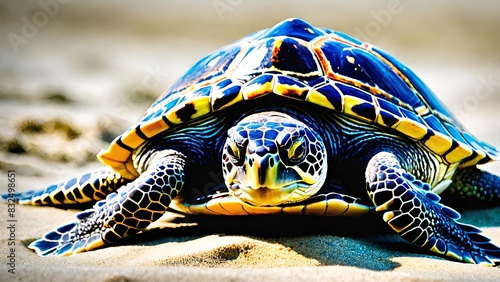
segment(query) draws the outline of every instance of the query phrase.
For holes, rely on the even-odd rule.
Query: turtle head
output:
[[[224,180],[227,186],[235,196],[243,201],[259,206],[271,206],[302,201],[314,195],[322,186],[326,178],[327,170],[327,158],[325,146],[320,138],[310,127],[288,115],[278,112],[263,112],[247,116],[229,130],[222,156]]]

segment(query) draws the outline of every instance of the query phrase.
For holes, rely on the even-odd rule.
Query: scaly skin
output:
[[[452,184],[447,188],[446,192],[450,194],[454,194],[464,198],[469,199],[475,202],[489,203],[497,206],[500,202],[500,181],[499,177],[488,172],[477,168],[478,167],[466,167],[468,168],[459,169],[454,175]]]
[[[500,248],[488,243],[489,239],[479,234],[480,230],[474,227],[456,223],[460,216],[457,212],[438,203],[440,197],[429,191],[425,191],[415,184],[418,180],[403,168],[394,154],[390,152],[380,152],[371,159],[366,170],[367,191],[376,207],[376,211],[382,214],[384,220],[393,229],[405,239],[416,245],[427,249],[440,255],[464,262],[489,265],[500,262]]]
[[[24,204],[54,206],[78,205],[88,203],[92,203],[104,199],[109,194],[117,190],[118,188],[131,182],[131,180],[124,178],[119,174],[108,168],[103,168],[95,171],[83,174],[79,176],[57,184],[50,185],[41,190],[34,190],[18,193],[14,195],[19,204]]]
[[[77,221],[60,227],[46,234],[42,238],[31,243],[29,247],[33,249],[41,256],[68,255],[95,249],[104,245],[118,242],[123,238],[136,233],[145,228],[152,222],[160,218],[167,209],[171,201],[180,191],[184,182],[184,155],[172,150],[165,150],[155,154],[148,168],[134,181],[122,187],[99,202],[91,209],[85,210],[77,215]]]

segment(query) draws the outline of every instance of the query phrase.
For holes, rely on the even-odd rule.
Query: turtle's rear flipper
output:
[[[384,221],[402,237],[416,245],[427,249],[442,256],[464,262],[488,265],[500,264],[500,248],[490,243],[490,239],[482,235],[480,230],[473,226],[462,224],[456,222],[461,216],[452,209],[439,203],[440,197],[430,191],[430,186],[421,182],[401,167],[397,159],[392,153],[383,152],[375,155],[370,161],[366,170],[367,190],[369,195],[376,207],[376,211],[382,214]]]
[[[173,198],[178,194],[184,182],[184,155],[171,150],[167,150],[158,153],[151,162],[148,169],[141,174],[136,180],[120,188],[115,192],[95,204],[93,208],[84,211],[77,214],[77,221],[62,226],[45,234],[42,238],[31,243],[29,247],[33,249],[41,256],[58,256],[69,255],[95,249],[104,245],[118,242],[124,237],[137,233],[162,216]]]
[[[474,166],[460,169],[457,170],[454,175],[452,184],[445,190],[445,193],[458,196],[476,202],[488,203],[494,205],[500,205],[500,177],[496,175],[480,169]]]
[[[124,178],[117,173],[107,168],[103,168],[98,170],[80,175],[67,181],[51,185],[39,190],[32,190],[11,195],[7,194],[1,194],[2,198],[7,199],[14,198],[19,204],[56,206],[77,205],[102,200],[109,194],[115,191],[121,186],[131,181]]]

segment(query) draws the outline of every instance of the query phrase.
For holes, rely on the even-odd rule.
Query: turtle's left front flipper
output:
[[[385,222],[400,235],[405,239],[420,247],[425,248],[440,255],[464,262],[489,265],[500,263],[500,248],[490,243],[490,239],[482,235],[478,228],[456,222],[461,216],[452,209],[439,203],[440,197],[429,191],[430,186],[419,181],[414,176],[403,169],[395,155],[389,152],[382,152],[377,154],[370,160],[366,169],[367,192],[375,205],[377,212],[381,213]]]
[[[178,194],[184,183],[184,154],[171,150],[165,150],[157,153],[153,156],[147,169],[134,181],[120,188],[116,192],[109,195],[103,200],[96,203],[94,207],[77,214],[77,221],[59,227],[52,231],[45,234],[42,238],[31,243],[29,247],[33,249],[41,256],[63,256],[95,249],[104,245],[118,242],[125,237],[137,233],[162,216],[167,209],[172,199]]]
[[[58,206],[67,206],[91,203],[104,199],[107,195],[115,191],[120,187],[132,181],[122,177],[119,173],[115,172],[110,168],[102,168],[97,170],[80,175],[63,182],[53,184],[37,190],[32,190],[11,194],[1,194],[0,196],[7,200],[14,199],[18,204],[29,205]]]

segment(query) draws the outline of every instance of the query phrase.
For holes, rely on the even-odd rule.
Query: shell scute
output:
[[[315,52],[323,68],[328,76],[333,76],[339,72],[345,65],[351,68],[351,64],[347,61],[348,59],[344,56],[342,54],[346,48],[350,48],[352,47],[343,42],[333,41],[328,38],[324,38],[316,41],[313,46]]]
[[[348,85],[340,83],[336,83],[337,88],[343,93],[344,105],[344,112],[349,115],[357,117],[366,121],[373,122],[376,120],[377,115],[377,111],[376,107],[373,103],[373,98],[370,94]]]
[[[331,82],[328,79],[323,76],[319,76],[321,77],[318,77],[309,81],[307,81],[308,85],[312,88],[318,88],[325,85],[329,84]]]
[[[445,135],[438,132],[430,131],[428,131],[428,135],[425,139],[424,143],[430,150],[439,155],[443,155],[446,152],[452,147],[453,143],[453,139]]]
[[[210,102],[210,97],[199,97],[184,103],[183,103],[170,110],[165,113],[165,115],[169,122],[173,124],[181,124],[205,115],[213,111]]]
[[[321,105],[334,110],[342,112],[343,110],[343,95],[338,88],[331,84],[327,84],[320,87],[311,91],[310,91],[309,95],[306,100],[306,101]]]
[[[233,44],[222,48],[209,55],[206,56],[196,63],[182,76],[157,99],[153,106],[160,102],[165,98],[171,96],[173,94],[188,88],[191,86],[219,77],[225,73],[233,60],[241,50],[241,46]]]
[[[167,124],[163,117],[159,117],[161,118],[156,118],[148,121],[148,122],[140,124],[140,129],[142,132],[148,139],[153,137],[162,132],[165,131],[170,128],[170,124]]]
[[[378,62],[373,62],[373,53],[362,46],[355,45],[351,42],[330,40],[330,38],[324,38],[314,42],[313,48],[318,58],[328,77],[334,80],[346,83],[371,94],[388,100],[392,103],[409,108],[408,101],[403,102],[392,93],[393,88],[388,81],[394,77],[392,69]],[[399,81],[400,86],[403,81]],[[416,96],[412,100],[417,100]],[[414,96],[414,93],[408,93]],[[408,86],[404,85],[405,89]]]
[[[344,84],[340,83],[336,83],[336,85],[341,92],[346,96],[350,96],[355,97],[368,103],[373,103],[373,96],[366,92],[360,90],[354,87]]]
[[[285,37],[283,38],[278,37],[276,38],[270,38],[251,46],[243,57],[241,61],[236,67],[234,71],[234,76],[243,79],[247,78],[250,76],[264,72],[278,71],[289,75],[303,77],[317,77],[322,74],[315,57],[309,49],[308,44],[297,39]]]
[[[426,124],[422,118],[413,112],[408,110],[404,108],[402,108],[401,111],[405,117],[417,123],[424,125],[426,125]]]
[[[251,45],[242,56],[241,60],[235,67],[233,71],[233,77],[243,80],[248,80],[263,72],[263,71],[272,69],[272,65],[271,60],[274,47],[275,40],[276,39],[272,38],[265,41],[258,41]]]
[[[134,128],[131,128],[129,133],[127,134],[123,134],[121,140],[120,140],[128,149],[133,150],[132,148],[136,148],[142,144],[142,143],[148,139],[147,137],[141,129],[139,125]],[[135,132],[131,135],[130,132]]]
[[[287,76],[277,75],[276,77],[276,81],[274,85],[273,92],[278,95],[284,96],[300,100],[305,100],[309,89],[308,85],[299,80],[292,77]]]
[[[398,124],[401,119],[401,118],[391,113],[384,110],[380,110],[379,108],[379,114],[376,121],[379,124],[390,128],[394,128]]]
[[[222,82],[216,85],[211,96],[211,103],[213,111],[217,111],[230,106],[242,100],[243,100],[242,91],[242,85],[239,83],[231,79],[227,79]]]
[[[214,86],[217,88],[222,89],[229,85],[234,83],[232,79],[228,78],[226,78],[219,82]]]
[[[316,77],[323,74],[319,72],[320,68],[318,66],[316,59],[310,50],[308,44],[300,42],[295,39],[286,37],[276,42],[271,60],[275,68],[280,70],[293,72],[295,75],[300,74],[306,76]]]
[[[265,74],[256,77],[245,84],[242,89],[242,97],[246,100],[254,99],[272,93],[273,89],[274,89],[275,75],[269,74]]]
[[[377,103],[381,109],[399,118],[403,118],[403,114],[401,112],[399,107],[392,103],[384,99],[379,99],[381,98],[377,99]]]
[[[465,131],[463,125],[456,118],[444,105],[440,100],[416,74],[392,56],[386,52],[375,47],[372,49],[381,57],[387,61],[400,71],[400,76],[403,76],[408,85],[416,90],[415,92],[419,100],[425,104],[427,108],[431,110],[435,114],[437,114],[439,118],[449,122],[462,131]]]
[[[351,111],[357,115],[366,119],[372,122],[376,120],[377,114],[376,109],[374,105],[370,103],[369,103],[364,102],[359,104],[355,105],[351,108]]]
[[[431,114],[430,115],[426,115],[424,118],[425,122],[429,127],[438,132],[445,135],[449,135],[448,131],[445,128],[442,122],[435,116]]]
[[[382,90],[386,93],[390,93],[392,101],[400,101],[405,104],[407,108],[413,109],[422,106],[423,104],[414,92],[405,82],[401,77],[397,75],[397,70],[380,60],[374,60],[372,54],[364,50],[357,49],[352,51],[355,60],[371,80],[370,84]]]
[[[370,76],[361,65],[358,58],[358,54],[356,54],[357,47],[349,45],[343,42],[328,40],[317,43],[321,46],[317,47],[324,58],[322,61],[325,69],[327,69],[329,74],[331,77],[342,76],[349,79],[354,79],[361,83],[368,85],[372,87],[376,87]]]
[[[423,138],[427,133],[427,128],[426,126],[416,122],[407,118],[404,118],[400,120],[400,121],[395,127],[396,130],[405,135],[416,140],[419,140]]]
[[[445,160],[449,162],[450,163],[456,163],[472,155],[473,153],[472,148],[464,143],[460,143],[453,139],[451,148],[444,154]]]

